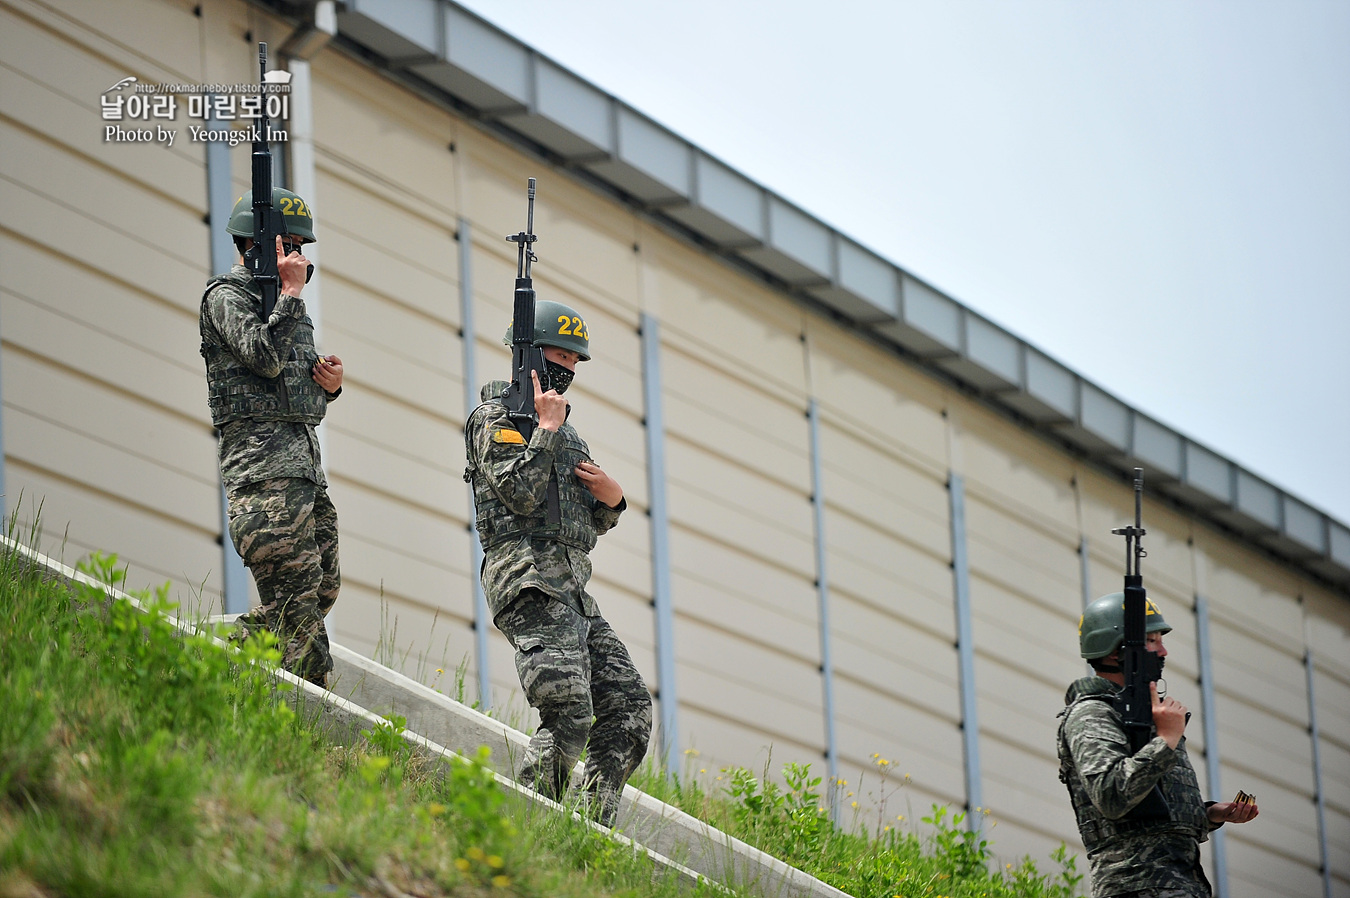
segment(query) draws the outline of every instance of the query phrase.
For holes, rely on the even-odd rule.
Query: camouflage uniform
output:
[[[1207,820],[1207,806],[1187,754],[1184,736],[1174,750],[1157,736],[1132,756],[1115,700],[1120,688],[1100,676],[1077,679],[1068,689],[1058,733],[1061,780],[1067,785],[1090,865],[1094,898],[1209,898],[1211,890],[1200,863],[1199,846],[1218,825]],[[1130,811],[1158,785],[1171,811],[1168,819],[1130,819]]]
[[[230,538],[257,582],[261,605],[239,619],[241,639],[258,628],[273,631],[282,643],[282,665],[293,673],[322,686],[332,665],[324,617],[334,605],[340,584],[336,511],[328,497],[315,429],[332,398],[310,376],[317,357],[313,342],[313,326],[299,298],[281,294],[268,323],[261,319],[261,294],[248,271],[238,264],[227,274],[210,281],[201,303],[200,326],[213,422],[220,430],[219,461],[228,500]]]
[[[589,460],[588,447],[568,423],[555,432],[536,427],[528,444],[507,419],[505,406],[496,400],[507,383],[492,382],[482,388],[482,403],[466,421],[467,479],[474,488],[477,523],[485,554],[481,580],[494,622],[516,649],[516,666],[527,700],[540,714],[541,723],[529,746],[519,776],[547,796],[561,799],[581,751],[589,745],[584,780],[601,823],[614,824],[622,788],[645,754],[652,725],[652,699],[628,653],[586,589],[592,571],[588,554],[598,537],[615,525],[627,501],[612,509],[593,497],[572,472],[578,462]],[[557,477],[559,517],[555,525],[548,524],[548,484]]]

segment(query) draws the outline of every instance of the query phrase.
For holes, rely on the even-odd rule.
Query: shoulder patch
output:
[[[492,441],[498,443],[520,444],[524,445],[525,441],[521,433],[517,430],[505,428],[500,428],[493,431],[491,437]]]

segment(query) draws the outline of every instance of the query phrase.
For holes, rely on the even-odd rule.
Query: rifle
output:
[[[533,231],[533,223],[536,179],[529,178],[528,189],[527,230],[506,236],[506,240],[518,244],[518,270],[515,282],[512,328],[512,375],[510,384],[500,397],[508,409],[508,418],[528,443],[538,420],[534,404],[534,389],[530,372],[537,373],[541,387],[545,391],[549,389],[547,370],[542,350],[533,345],[536,297],[530,273],[530,264],[538,260],[532,249],[537,238]]]
[[[265,84],[267,57],[267,43],[259,41],[260,94],[260,125],[254,132],[252,147],[252,172],[253,246],[244,254],[244,263],[262,290],[262,315],[264,322],[269,319],[279,296],[280,282],[276,259],[276,240],[278,235],[284,236],[288,234],[284,216],[273,204],[272,157],[269,141],[270,131]],[[314,269],[312,264],[307,270],[306,283],[312,276]]]
[[[1149,604],[1141,575],[1141,559],[1147,555],[1142,546],[1142,538],[1146,533],[1142,523],[1143,469],[1134,468],[1135,526],[1112,529],[1112,534],[1125,536],[1126,542],[1126,571],[1124,579],[1124,632],[1120,655],[1124,684],[1118,700],[1124,726],[1132,754],[1137,752],[1154,737],[1150,684],[1162,678],[1163,659],[1146,649],[1146,620]],[[1160,789],[1156,784],[1153,789],[1128,815],[1130,819],[1168,819],[1171,812]]]
[[[506,236],[506,240],[518,244],[518,269],[515,283],[512,325],[512,379],[500,397],[507,409],[508,419],[528,443],[538,423],[531,372],[537,374],[542,391],[551,389],[543,351],[534,345],[535,317],[535,294],[530,273],[530,265],[538,259],[531,248],[538,238],[533,232],[533,225],[536,179],[530,177],[527,188],[527,230]],[[548,526],[558,526],[561,514],[558,481],[555,471],[548,481],[546,504]]]

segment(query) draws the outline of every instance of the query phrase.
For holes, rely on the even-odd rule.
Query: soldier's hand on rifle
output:
[[[1150,685],[1153,719],[1159,737],[1163,738],[1170,748],[1175,749],[1183,736],[1189,711],[1173,697],[1159,698],[1157,683],[1153,681]]]
[[[312,369],[312,378],[317,383],[329,394],[335,394],[342,388],[343,366],[341,359],[335,355],[319,356]]]
[[[532,370],[531,374],[534,390],[534,405],[538,418],[539,427],[552,431],[557,431],[566,420],[568,401],[561,395],[551,389],[546,392],[542,391],[537,371]]]
[[[298,298],[306,282],[310,263],[300,251],[300,243],[293,237],[287,246],[283,246],[283,236],[278,234],[276,244],[278,273],[280,280],[280,292]],[[294,250],[288,254],[287,249]]]
[[[589,461],[579,463],[573,471],[590,492],[600,501],[611,508],[617,507],[623,501],[623,491],[620,485],[594,462]]]

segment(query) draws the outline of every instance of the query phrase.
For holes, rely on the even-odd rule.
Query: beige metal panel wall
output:
[[[195,318],[206,269],[205,180],[203,146],[179,141],[173,146],[106,142],[98,98],[109,86],[129,74],[151,81],[201,81],[200,23],[182,3],[142,2],[125,4],[113,18],[106,4],[12,2],[0,4],[0,249],[0,331],[3,335],[8,505],[12,511],[24,495],[23,519],[31,519],[42,502],[42,547],[73,562],[91,550],[117,551],[130,566],[129,585],[137,589],[171,579],[180,601],[219,606],[219,501],[214,472],[214,438],[207,419]],[[134,35],[153,16],[157,35],[179,37],[152,55]]]
[[[942,412],[945,396],[922,378],[895,366],[874,346],[826,324],[807,319],[808,366],[812,390],[819,402],[822,490],[826,502],[825,531],[830,592],[836,725],[842,778],[849,782],[844,798],[860,801],[862,816],[872,824],[898,824],[897,813],[916,821],[935,803],[964,802],[964,788],[954,614],[952,604],[951,541],[946,476],[946,440]]]
[[[793,760],[823,768],[824,733],[810,510],[810,478],[798,309],[720,268],[709,268],[699,254],[659,233],[642,235],[642,301],[661,324],[660,364],[663,393],[676,659],[682,743],[700,748],[704,765],[746,764],[751,759],[728,750],[732,743],[772,750],[775,766]],[[745,730],[728,742],[724,735],[729,725]]]
[[[1296,579],[1263,563],[1249,552],[1216,540],[1209,533],[1197,533],[1196,545],[1201,554],[1202,588],[1209,597],[1222,787],[1226,798],[1240,788],[1258,795],[1262,814],[1251,827],[1230,827],[1227,837],[1230,884],[1241,895],[1308,895],[1318,891],[1318,836],[1314,799],[1306,676],[1303,664],[1302,617]]]
[[[1073,464],[1006,422],[957,400],[949,413],[956,465],[965,482],[967,543],[970,571],[970,592],[984,805],[998,825],[996,848],[1008,860],[1024,854],[1043,858],[1062,841],[1077,833],[1059,776],[1054,750],[1056,719],[1067,683],[1083,673],[1075,648],[1081,587]]]
[[[342,356],[345,369],[343,397],[331,406],[322,429],[331,494],[339,513],[343,591],[332,617],[337,640],[378,654],[405,672],[429,682],[467,663],[467,692],[476,696],[467,500],[463,479],[463,398],[457,224],[459,186],[456,161],[449,148],[460,126],[451,116],[387,82],[367,75],[356,63],[327,50],[312,62],[317,184],[313,198],[321,273],[321,351]]]

